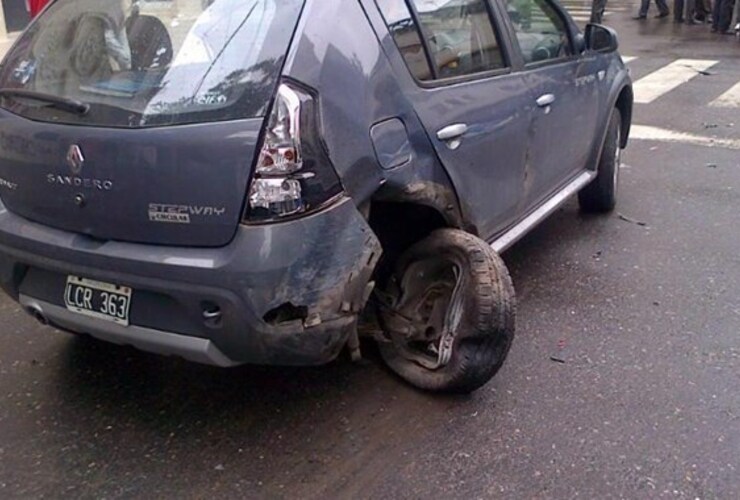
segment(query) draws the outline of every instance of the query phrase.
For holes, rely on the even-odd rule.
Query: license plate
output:
[[[76,313],[113,322],[125,326],[129,326],[129,313],[132,289],[127,287],[68,275],[64,297],[65,304],[67,309]]]

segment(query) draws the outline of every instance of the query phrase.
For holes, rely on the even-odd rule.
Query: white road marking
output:
[[[591,7],[591,1],[583,2],[577,2],[567,0],[561,3],[569,12],[572,10],[588,10],[590,13]],[[619,11],[631,11],[631,6],[617,5],[612,6],[610,2],[606,9],[606,13],[610,12]]]
[[[710,103],[710,106],[717,107],[736,108],[740,108],[740,81],[726,92]]]
[[[626,64],[638,58],[634,56],[622,56],[622,59],[625,64]]]
[[[667,142],[675,142],[701,146],[726,148],[729,149],[740,150],[740,139],[715,138],[688,133],[675,131],[652,126],[636,125],[632,125],[630,132],[630,139]]]
[[[705,71],[719,62],[715,60],[706,60],[678,59],[638,80],[633,87],[635,97],[633,102],[640,103],[650,103],[664,94],[687,82],[698,75],[700,71]]]

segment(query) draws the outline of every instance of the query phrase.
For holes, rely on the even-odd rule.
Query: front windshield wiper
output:
[[[5,97],[29,99],[46,103],[55,108],[72,113],[80,115],[86,114],[90,110],[90,105],[81,101],[73,99],[35,91],[11,88],[0,88],[0,97]]]

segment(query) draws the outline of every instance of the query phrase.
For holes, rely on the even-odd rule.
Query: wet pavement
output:
[[[182,497],[421,498],[425,497],[526,498],[739,498],[740,494],[740,155],[735,149],[662,141],[634,140],[625,154],[619,205],[613,216],[581,216],[573,200],[505,255],[520,299],[517,337],[506,365],[491,383],[468,397],[435,397],[409,388],[385,370],[369,348],[368,362],[358,366],[343,360],[319,369],[244,368],[220,370],[68,336],[37,325],[4,295],[0,303],[0,497]],[[606,19],[622,32],[622,53],[638,58],[629,64],[637,80],[677,58],[717,60],[711,75],[701,75],[651,103],[636,106],[635,123],[718,138],[740,138],[740,110],[707,105],[740,80],[740,45],[730,39],[652,19],[640,24],[629,20],[627,9]]]

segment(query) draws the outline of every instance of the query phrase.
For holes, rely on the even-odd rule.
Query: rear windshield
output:
[[[265,114],[304,0],[57,0],[20,38],[0,69],[0,107],[35,120],[118,127],[141,127],[258,117]],[[69,112],[37,96],[64,97],[90,106],[87,113]],[[7,89],[32,91],[34,97]]]

